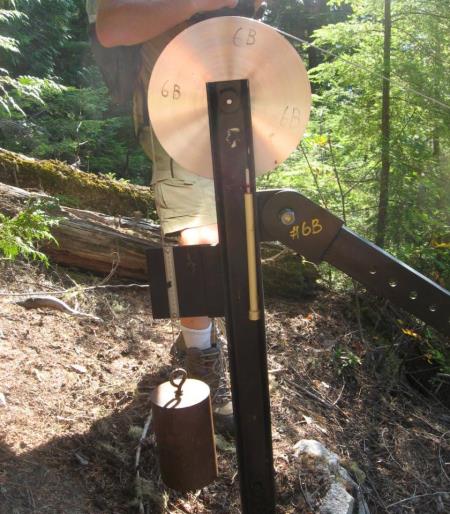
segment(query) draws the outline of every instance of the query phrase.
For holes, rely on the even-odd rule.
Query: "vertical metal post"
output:
[[[247,80],[230,81],[207,83],[207,91],[213,166],[221,252],[224,277],[225,305],[232,391],[236,430],[236,441],[241,491],[242,511],[246,514],[273,514],[275,510],[275,496],[269,398],[261,269],[258,240],[256,240],[256,279],[260,313],[259,319],[253,320],[249,312],[249,276],[248,272],[244,193],[255,192],[254,166],[249,88]]]

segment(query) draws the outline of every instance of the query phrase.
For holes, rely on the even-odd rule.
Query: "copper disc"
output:
[[[251,19],[240,17],[220,17],[206,20],[189,27],[174,38],[166,47],[156,62],[150,81],[148,96],[149,115],[156,135],[168,154],[183,167],[199,175],[212,177],[212,163],[206,91],[206,82],[249,79],[256,176],[273,169],[287,158],[297,146],[308,122],[311,104],[311,92],[306,70],[298,54],[286,39],[269,26]]]

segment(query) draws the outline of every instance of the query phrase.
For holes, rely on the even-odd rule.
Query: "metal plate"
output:
[[[249,79],[256,176],[270,171],[286,159],[297,146],[308,122],[311,105],[311,92],[306,70],[298,54],[286,39],[269,26],[255,20],[241,17],[221,17],[211,19],[195,24],[179,34],[165,48],[155,65],[149,84],[148,101],[150,119],[157,137],[169,155],[183,167],[199,175],[212,178],[211,149],[206,90],[206,82]]]

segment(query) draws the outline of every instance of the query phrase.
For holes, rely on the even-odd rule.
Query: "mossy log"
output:
[[[149,217],[155,219],[155,209],[152,191],[149,187],[138,186],[112,179],[104,175],[99,175],[84,172],[74,167],[56,160],[39,160],[6,150],[0,148],[0,182],[29,190],[41,191],[57,197],[62,205],[84,209],[93,210],[111,215],[131,216],[138,211],[142,217]]]
[[[49,245],[42,249],[54,263],[75,267],[97,273],[106,274],[111,273],[115,276],[141,281],[147,281],[146,251],[150,248],[160,247],[161,243],[159,227],[150,220],[120,216],[111,216],[96,212],[55,205],[53,197],[40,193],[30,192],[8,185],[0,183],[0,212],[9,216],[14,216],[32,199],[40,199],[43,207],[60,220],[59,224],[51,230],[59,245]],[[297,299],[312,294],[318,275],[316,267],[309,263],[304,263],[299,256],[278,244],[262,244],[262,261],[265,291],[268,296],[278,296]]]

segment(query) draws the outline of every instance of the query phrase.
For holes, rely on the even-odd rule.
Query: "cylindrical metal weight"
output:
[[[183,492],[199,489],[211,483],[217,476],[217,465],[214,436],[210,392],[208,385],[198,380],[186,379],[186,372],[182,370],[176,370],[172,373],[170,381],[162,384],[153,391],[151,398],[154,428],[158,450],[162,481],[170,488]]]

